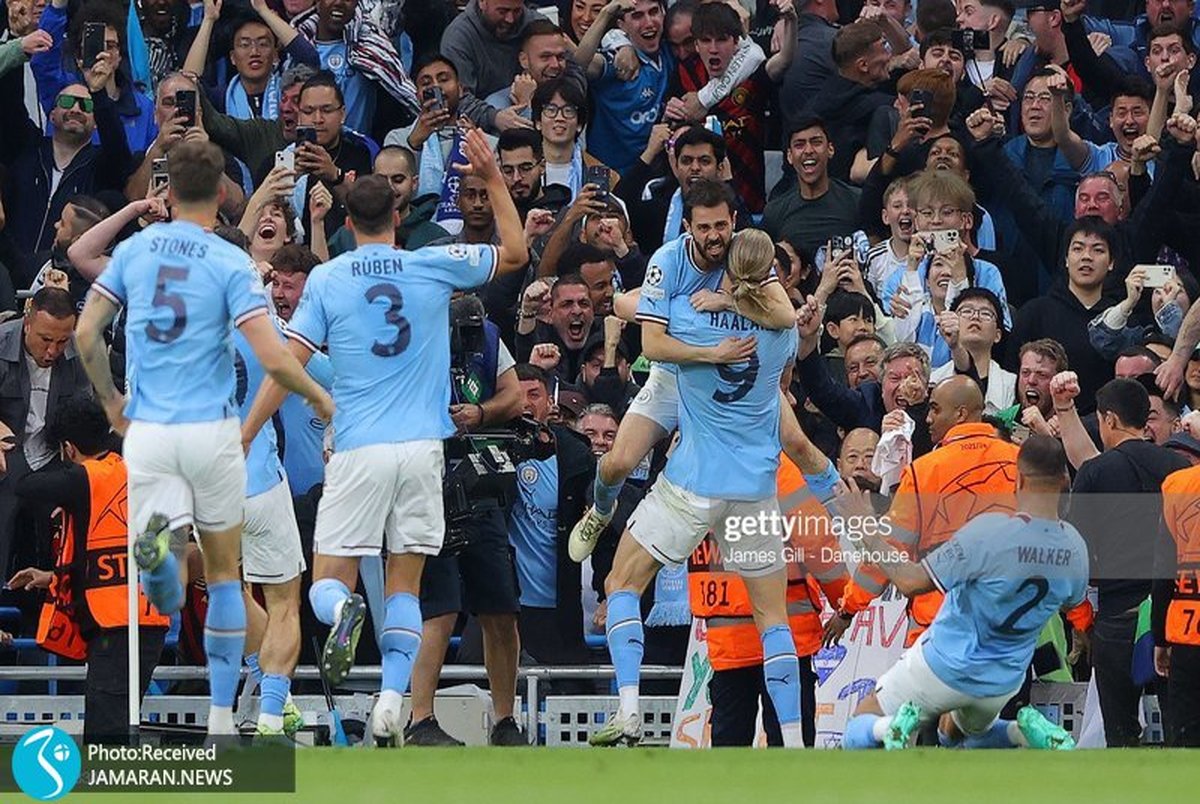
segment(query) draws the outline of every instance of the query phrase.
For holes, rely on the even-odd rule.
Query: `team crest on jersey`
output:
[[[521,482],[527,485],[531,485],[537,482],[539,475],[537,467],[531,464],[526,464],[520,468],[520,478]]]
[[[331,54],[328,59],[328,67],[331,71],[338,72],[344,65],[344,57],[340,54]]]

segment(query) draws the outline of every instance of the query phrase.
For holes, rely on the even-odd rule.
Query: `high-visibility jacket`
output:
[[[89,513],[88,522],[80,522],[68,513],[55,544],[57,559],[49,591],[39,622],[37,642],[44,649],[69,658],[84,659],[87,654],[86,640],[98,629],[128,627],[127,574],[127,546],[129,537],[127,519],[127,471],[121,456],[110,452],[102,457],[81,462],[88,479]],[[139,625],[167,627],[170,619],[154,608],[139,589]]]
[[[952,427],[934,451],[919,458],[903,470],[887,519],[893,529],[888,539],[916,562],[952,537],[956,531],[979,514],[996,511],[1012,514],[1016,507],[1015,492],[1017,446],[1001,439],[990,424],[966,423]],[[866,608],[888,585],[887,577],[875,566],[863,563],[857,568],[842,600],[841,609],[853,615]],[[909,619],[905,645],[910,647],[935,618],[943,599],[942,593],[932,591],[910,599],[907,607]]]
[[[787,600],[788,619],[798,656],[814,655],[822,646],[821,593],[822,588],[832,604],[840,598],[849,579],[847,571],[840,559],[837,540],[832,533],[828,512],[807,486],[799,469],[783,454],[777,476],[777,490],[781,511],[792,525],[784,554],[788,569]],[[716,541],[709,535],[689,557],[689,597],[693,615],[705,621],[710,662],[714,670],[729,670],[763,664],[763,654],[760,636],[752,616],[752,607],[745,584],[736,573],[725,569]]]
[[[1168,643],[1200,647],[1200,467],[1193,467],[1172,473],[1162,482],[1164,523],[1176,544],[1176,564],[1174,588],[1166,611],[1165,636]]]

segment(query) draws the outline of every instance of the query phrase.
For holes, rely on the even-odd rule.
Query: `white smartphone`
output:
[[[282,150],[275,153],[275,167],[284,167],[289,170],[294,172],[295,168],[295,152],[292,150]]]
[[[939,254],[946,254],[952,252],[958,245],[960,236],[958,230],[936,230],[929,233],[932,238],[933,250]]]
[[[1146,277],[1144,285],[1148,288],[1154,288],[1163,287],[1175,277],[1175,267],[1170,265],[1148,264],[1140,264],[1135,267],[1146,271]]]

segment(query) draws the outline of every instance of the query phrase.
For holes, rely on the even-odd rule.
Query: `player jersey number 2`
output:
[[[752,354],[745,368],[735,369],[731,366],[726,364],[717,364],[717,371],[722,380],[734,386],[732,390],[718,390],[713,393],[713,400],[722,403],[731,403],[739,401],[749,393],[757,378],[760,366],[760,362],[757,354]]]
[[[187,311],[184,299],[180,294],[170,291],[168,282],[182,282],[187,280],[189,275],[189,267],[161,266],[158,271],[152,304],[156,311],[160,308],[165,308],[173,314],[173,320],[169,328],[163,329],[154,321],[148,322],[145,327],[146,336],[157,343],[168,344],[178,339],[185,329],[187,322]]]
[[[391,357],[399,355],[407,349],[411,340],[411,327],[409,321],[400,314],[403,307],[403,294],[394,284],[382,282],[370,287],[365,294],[365,298],[369,305],[381,298],[389,304],[384,314],[385,323],[396,329],[395,338],[389,342],[375,341],[371,347],[372,354],[382,357]]]
[[[1022,582],[1018,590],[1018,594],[1023,594],[1027,588],[1033,588],[1033,596],[1028,600],[1013,610],[1006,620],[998,626],[997,632],[1008,635],[1017,635],[1029,630],[1017,628],[1017,624],[1023,616],[1038,605],[1049,592],[1049,583],[1046,578],[1039,576],[1034,576],[1026,579]]]

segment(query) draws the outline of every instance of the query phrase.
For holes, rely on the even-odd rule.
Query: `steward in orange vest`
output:
[[[752,744],[759,700],[764,708],[764,725],[770,745],[783,745],[762,674],[763,653],[760,635],[753,620],[751,603],[744,583],[735,572],[725,570],[716,541],[708,537],[688,558],[689,597],[693,615],[706,623],[709,660],[714,672],[709,691],[713,704],[711,740],[713,746],[744,746]],[[821,590],[833,606],[839,600],[850,577],[838,557],[838,545],[826,508],[809,489],[800,470],[785,454],[781,454],[777,480],[777,493],[782,514],[792,517],[785,557],[788,571],[787,602],[789,624],[800,663],[802,694],[802,733],[806,746],[815,742],[815,677],[810,659],[822,646]]]
[[[1163,481],[1163,520],[1174,544],[1161,544],[1157,552],[1152,607],[1152,624],[1155,643],[1155,662],[1158,672],[1167,677],[1168,707],[1165,714],[1167,744],[1176,747],[1200,747],[1200,466],[1173,472]]]
[[[127,740],[128,675],[127,520],[127,469],[121,456],[107,448],[111,439],[104,411],[89,397],[73,397],[62,402],[47,428],[47,438],[60,444],[68,463],[28,474],[16,486],[17,495],[63,510],[63,525],[55,544],[56,563],[52,574],[31,568],[17,573],[11,586],[49,586],[39,623],[37,641],[42,648],[67,658],[88,660],[85,699],[85,742]],[[139,697],[144,694],[161,652],[170,620],[153,607],[139,590],[138,617],[142,679]]]

